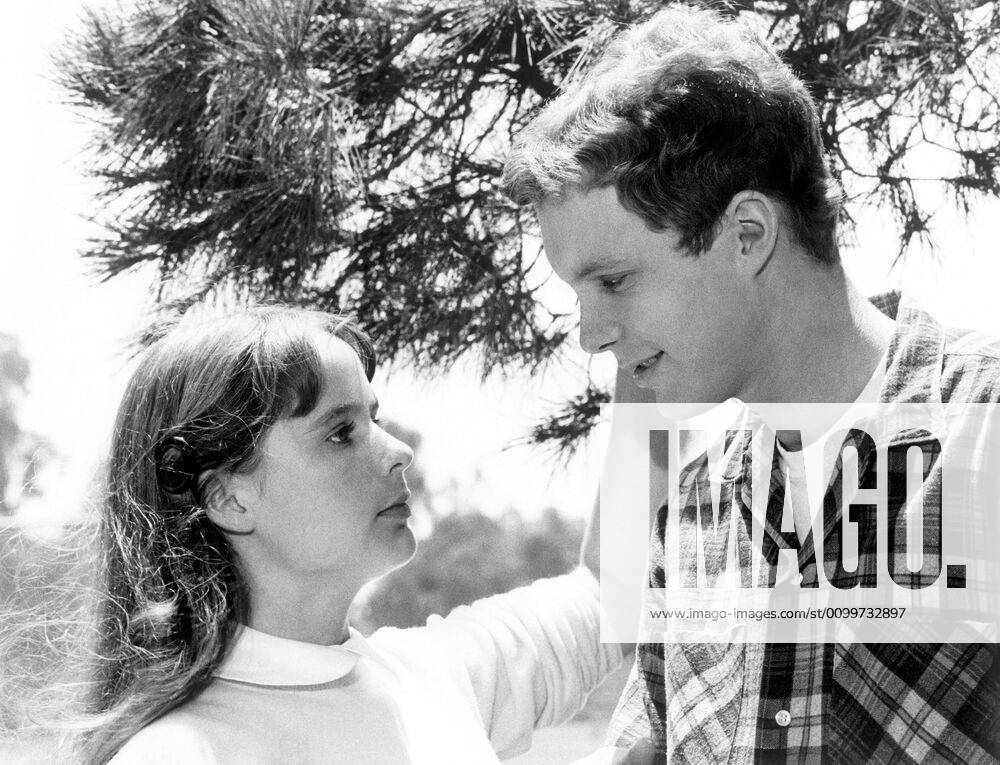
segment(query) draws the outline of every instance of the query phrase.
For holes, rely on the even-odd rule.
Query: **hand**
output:
[[[580,563],[590,569],[595,576],[600,579],[600,527],[599,494],[595,498],[592,513],[583,538],[580,554]],[[637,388],[630,373],[621,368],[617,374],[613,403],[656,403],[655,394],[650,390]],[[667,491],[660,486],[667,478],[665,455],[659,456],[654,452],[653,456],[654,462],[652,476],[654,490],[666,497]],[[651,523],[655,518],[659,505],[651,506]],[[612,422],[612,430],[616,432],[613,417]]]
[[[601,748],[585,758],[574,761],[571,765],[656,765],[656,751],[650,739],[643,738],[636,741],[630,749],[607,747]]]
[[[636,741],[629,750],[618,749],[612,759],[611,765],[655,765],[656,750],[652,742],[649,738],[643,738]]]

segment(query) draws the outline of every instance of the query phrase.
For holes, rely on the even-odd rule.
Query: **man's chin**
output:
[[[692,417],[709,411],[724,403],[724,400],[717,401],[715,396],[702,390],[686,390],[676,385],[662,384],[655,384],[660,381],[654,381],[649,387],[655,394],[655,399],[658,404],[683,406],[685,412],[689,412]]]

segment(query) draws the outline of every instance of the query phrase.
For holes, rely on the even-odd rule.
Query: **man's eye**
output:
[[[625,275],[614,277],[605,277],[600,279],[600,283],[602,288],[609,291],[614,291],[620,287],[624,281],[626,277]]]
[[[327,441],[340,444],[347,444],[351,443],[351,436],[355,428],[354,423],[348,423],[334,430],[326,439]]]

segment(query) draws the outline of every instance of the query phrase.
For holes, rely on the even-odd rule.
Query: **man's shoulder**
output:
[[[944,327],[944,356],[949,357],[954,357],[956,361],[961,361],[961,357],[981,357],[985,363],[1000,363],[1000,335],[981,330],[957,327]]]
[[[1000,401],[1000,336],[984,331],[964,328],[946,327],[943,333],[941,394],[944,401],[989,402]]]

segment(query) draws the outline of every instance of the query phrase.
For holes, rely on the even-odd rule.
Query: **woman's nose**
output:
[[[401,470],[405,470],[412,463],[414,455],[412,449],[404,442],[386,432],[387,442],[387,452],[389,468],[390,472],[397,467]]]

